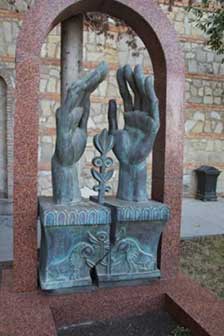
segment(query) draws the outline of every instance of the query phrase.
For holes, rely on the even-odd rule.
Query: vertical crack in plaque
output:
[[[111,209],[111,215],[112,221],[110,227],[109,240],[110,238],[110,245],[109,249],[90,269],[90,271],[89,271],[92,282],[92,284],[98,287],[99,287],[99,278],[97,270],[97,265],[101,264],[104,259],[110,256],[111,253],[114,246],[116,242],[116,210],[112,208]],[[108,273],[110,273],[111,263],[110,258],[108,258],[107,262],[106,262]]]

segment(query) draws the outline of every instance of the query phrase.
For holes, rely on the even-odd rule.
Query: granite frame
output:
[[[0,332],[15,335],[33,336],[43,335],[43,329],[46,336],[56,336],[56,329],[74,323],[99,319],[99,308],[101,320],[149,311],[164,307],[176,317],[177,321],[191,328],[195,336],[222,336],[224,328],[224,304],[211,293],[183,275],[177,273],[179,265],[179,241],[181,210],[182,183],[183,141],[183,118],[184,58],[178,44],[175,30],[154,0],[110,0],[106,1],[96,0],[37,0],[26,16],[18,38],[16,57],[16,72],[17,78],[16,93],[14,173],[14,258],[13,273],[9,270],[4,270],[0,287],[0,324]],[[37,289],[37,245],[36,224],[37,216],[38,124],[39,83],[40,73],[40,50],[46,36],[55,25],[70,16],[89,10],[104,12],[122,19],[133,28],[145,44],[151,56],[155,77],[156,92],[160,102],[160,116],[161,126],[154,148],[153,158],[152,199],[166,203],[171,208],[171,218],[163,235],[161,255],[161,268],[162,278],[147,285],[107,289],[97,289],[90,293],[75,293],[68,295],[57,295],[47,296]],[[7,323],[10,315],[12,323]]]
[[[224,324],[223,313],[224,315],[224,304],[223,300],[219,299],[207,289],[202,287],[182,274],[178,274],[174,279],[164,280],[156,280],[148,284],[113,288],[102,288],[83,292],[54,294],[46,295],[43,291],[37,290],[31,293],[15,293],[13,290],[13,270],[4,268],[0,275],[0,307],[4,307],[0,311],[0,334],[4,335],[25,336],[46,336],[57,336],[57,331],[62,328],[65,328],[71,325],[93,321],[99,321],[124,318],[160,310],[166,310],[179,324],[191,329],[193,336],[223,336]]]
[[[14,138],[14,278],[14,287],[16,291],[31,291],[37,288],[37,237],[36,233],[37,205],[38,137],[38,117],[40,66],[41,62],[40,53],[41,47],[47,34],[59,23],[63,20],[81,12],[92,11],[99,11],[122,19],[135,30],[144,43],[151,57],[155,78],[155,86],[160,105],[160,130],[154,147],[153,158],[152,185],[152,199],[167,204],[171,210],[171,218],[163,235],[161,258],[161,273],[163,278],[169,278],[174,277],[178,270],[180,221],[181,217],[183,142],[183,103],[184,81],[184,58],[178,42],[176,32],[163,12],[153,0],[133,0],[105,1],[97,0],[93,1],[85,0],[37,0],[32,8],[27,12],[17,41],[16,60],[16,104]]]

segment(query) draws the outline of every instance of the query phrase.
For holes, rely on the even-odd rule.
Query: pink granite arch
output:
[[[14,159],[14,288],[18,291],[30,291],[35,289],[37,285],[37,245],[36,230],[37,208],[37,174],[38,166],[37,162],[38,140],[38,115],[40,50],[46,36],[51,29],[62,20],[79,13],[94,11],[103,12],[122,19],[133,28],[146,45],[153,64],[157,94],[160,100],[161,126],[154,149],[152,197],[156,200],[164,201],[171,207],[172,217],[163,237],[161,257],[161,266],[163,278],[175,277],[178,266],[178,250],[181,208],[182,180],[183,128],[183,115],[182,111],[183,103],[184,73],[183,55],[178,45],[176,33],[166,17],[154,0],[103,0],[37,0],[26,16],[18,40],[16,58],[16,74],[17,78],[16,91],[16,103],[14,145],[15,150]]]

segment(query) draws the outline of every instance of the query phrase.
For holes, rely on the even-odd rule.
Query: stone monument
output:
[[[214,336],[223,336],[224,325],[223,318],[223,304],[207,290],[179,272],[179,236],[181,219],[183,131],[184,58],[179,46],[175,30],[156,2],[152,0],[89,1],[79,0],[36,0],[25,17],[19,34],[16,55],[16,102],[14,136],[14,215],[13,219],[14,231],[14,254],[13,273],[9,270],[3,270],[0,292],[0,301],[4,309],[0,309],[0,332],[6,334],[43,336],[43,329],[46,335],[58,335],[58,329],[91,321],[118,319],[127,316],[151,312],[161,308],[172,314],[179,324],[191,328],[193,333]],[[160,118],[160,127],[153,149],[152,180],[152,199],[161,207],[169,205],[171,218],[163,231],[158,257],[154,254],[162,280],[158,279],[149,284],[97,290],[79,293],[69,291],[70,295],[46,295],[37,289],[37,242],[36,221],[37,217],[38,125],[39,84],[41,56],[41,48],[50,30],[58,24],[72,17],[87,12],[102,12],[121,19],[134,30],[144,43],[152,61],[156,91],[159,100]],[[135,272],[134,263],[138,260],[150,267],[153,251],[145,250],[153,245],[149,241],[143,246],[146,233],[150,226],[149,215],[144,225],[144,233],[138,236],[137,227],[143,224],[137,206],[144,202],[120,200],[120,207],[106,204],[117,202],[117,198],[98,198],[102,204],[84,201],[56,205],[52,198],[39,200],[39,211],[42,222],[42,235],[40,279],[42,288],[57,288],[92,284],[94,279],[98,279],[99,286],[105,278],[140,276],[144,271]],[[106,252],[109,259],[125,262],[124,270],[115,263],[111,273],[106,257]],[[133,202],[136,217],[132,216],[132,222],[127,217],[126,205]],[[101,179],[97,185],[102,192],[109,184]],[[141,249],[138,254],[133,247],[137,239]],[[152,274],[147,267],[144,278],[149,279]],[[104,167],[94,167],[102,175]],[[84,208],[84,212],[78,212],[81,202]],[[67,218],[74,224],[66,225]],[[10,315],[12,323],[6,323]],[[159,214],[154,208],[152,215]],[[109,235],[102,234],[107,228]],[[125,230],[119,227],[125,223]],[[105,168],[106,173],[112,168]],[[104,258],[100,258],[101,252]]]
[[[57,136],[55,150],[52,161],[53,198],[41,197],[39,201],[40,217],[42,229],[40,260],[40,282],[42,289],[47,290],[83,286],[95,284],[100,285],[105,283],[124,280],[149,279],[161,276],[158,264],[158,248],[161,235],[165,225],[169,218],[169,209],[166,205],[148,199],[147,188],[147,173],[146,160],[152,149],[159,127],[159,113],[158,100],[155,94],[152,76],[145,77],[139,64],[132,70],[129,64],[117,70],[117,81],[124,105],[124,128],[119,131],[116,114],[116,101],[110,99],[108,111],[109,132],[105,129],[98,135],[94,136],[94,145],[101,155],[94,158],[91,173],[98,183],[93,189],[98,192],[98,197],[91,197],[89,201],[81,198],[79,187],[76,163],[81,157],[85,149],[87,136],[87,125],[90,108],[90,95],[105,77],[108,71],[106,63],[102,62],[95,70],[82,79],[74,82],[68,90],[65,101],[56,113]],[[119,162],[119,175],[118,188],[116,197],[105,197],[105,193],[111,189],[108,183],[113,174],[113,169],[109,169],[114,161],[106,154],[112,149]],[[129,87],[133,91],[134,99],[129,91]]]

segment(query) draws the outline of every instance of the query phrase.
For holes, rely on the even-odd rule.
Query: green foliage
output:
[[[190,331],[190,330],[180,326],[178,326],[171,332],[170,336],[190,336],[192,335]]]
[[[31,6],[34,2],[34,0],[25,0],[21,1],[17,0],[3,0],[9,7],[12,10],[16,10],[14,11],[19,12],[23,10],[29,10]]]
[[[188,10],[192,12],[194,16],[192,20],[194,21],[196,26],[200,29],[206,34],[208,38],[207,45],[219,55],[224,55],[224,0],[202,0],[201,4],[193,5],[188,6]],[[224,56],[222,61],[224,64]]]
[[[107,40],[114,40],[118,42],[125,36],[129,37],[127,38],[126,43],[131,50],[134,57],[138,57],[140,52],[146,48],[142,47],[138,47],[137,38],[136,34],[132,28],[126,25],[124,21],[114,17],[112,17],[106,14],[96,12],[84,13],[85,23],[87,27],[90,31],[94,31],[98,35],[104,35]],[[110,31],[111,26],[119,27],[117,35]],[[98,46],[102,46],[100,43]]]

